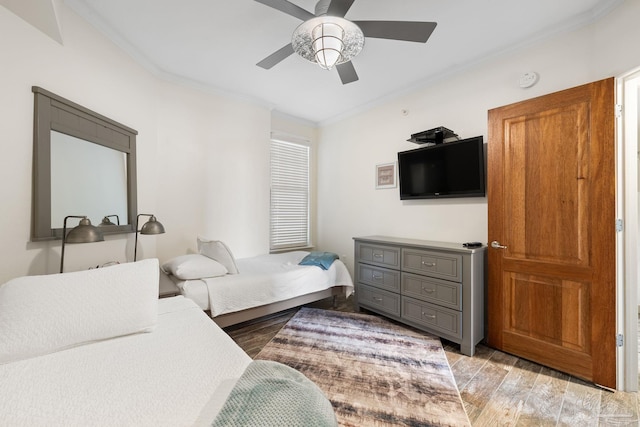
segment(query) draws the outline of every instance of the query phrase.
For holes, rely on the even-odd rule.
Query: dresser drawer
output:
[[[392,291],[399,292],[400,288],[400,272],[396,270],[392,270],[373,266],[365,264],[358,264],[358,282],[363,283]]]
[[[402,273],[402,294],[407,296],[425,301],[430,302],[456,310],[462,310],[462,284],[409,273]]]
[[[462,338],[462,313],[457,311],[411,298],[402,296],[402,318],[416,323],[438,332],[457,338]]]
[[[400,269],[400,248],[364,243],[356,243],[356,262],[363,262],[389,268]]]
[[[400,295],[389,292],[374,287],[366,286],[368,285],[357,284],[357,298],[360,305],[383,312],[396,317],[400,317]]]
[[[440,252],[433,252],[424,250],[410,249],[404,248],[402,251],[402,270],[405,271],[419,274],[423,274],[448,280],[462,282],[462,256],[453,254],[444,254]]]

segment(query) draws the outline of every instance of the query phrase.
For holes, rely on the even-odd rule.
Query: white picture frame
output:
[[[392,162],[388,163],[377,164],[375,167],[375,189],[388,189],[397,187],[397,162]]]

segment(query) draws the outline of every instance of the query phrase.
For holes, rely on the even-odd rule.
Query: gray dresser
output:
[[[464,248],[461,244],[379,236],[355,237],[355,258],[356,308],[364,308],[441,337],[459,344],[462,353],[470,356],[474,354],[476,344],[484,338],[485,246],[471,249]]]

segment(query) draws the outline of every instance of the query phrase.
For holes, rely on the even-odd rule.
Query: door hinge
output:
[[[623,334],[618,334],[616,338],[616,341],[617,347],[623,347],[624,343],[624,338]]]
[[[617,219],[616,222],[615,229],[616,227],[616,232],[622,232],[624,228],[624,224],[622,219]]]
[[[622,116],[623,108],[622,104],[615,104],[615,117],[617,118],[621,118]]]

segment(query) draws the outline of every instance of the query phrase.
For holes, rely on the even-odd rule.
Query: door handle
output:
[[[492,248],[501,249],[505,249],[508,247],[503,245],[501,245],[497,240],[496,242],[495,240],[491,242],[491,246]]]

